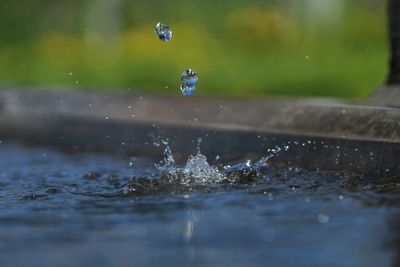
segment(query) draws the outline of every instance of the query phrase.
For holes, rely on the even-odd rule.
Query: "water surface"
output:
[[[396,258],[400,242],[398,193],[398,185],[392,180],[377,183],[375,177],[362,177],[351,173],[309,172],[297,169],[266,168],[258,177],[234,183],[198,186],[186,186],[170,184],[145,187],[150,179],[157,179],[160,175],[153,159],[142,157],[128,159],[117,155],[67,154],[41,148],[28,148],[13,144],[0,144],[0,266],[230,266],[396,266],[400,262]]]

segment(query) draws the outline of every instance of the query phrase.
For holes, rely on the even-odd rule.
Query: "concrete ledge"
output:
[[[389,107],[400,108],[400,86],[388,85],[384,85],[376,90],[370,97],[370,101],[376,105],[385,106]]]
[[[104,121],[106,124],[113,121],[132,123],[163,124],[194,128],[279,133],[309,136],[392,142],[400,143],[400,109],[361,105],[353,105],[333,100],[315,99],[295,99],[291,100],[275,99],[251,100],[219,100],[182,97],[167,97],[136,95],[115,95],[95,93],[40,91],[8,91],[2,90],[0,94],[0,103],[1,107],[0,122],[3,126],[7,124],[14,127],[45,129],[50,124],[56,122],[59,117],[66,117]]]
[[[162,149],[152,145],[162,139],[169,139],[177,158],[183,159],[195,150],[197,143],[197,136],[203,138],[202,152],[212,159],[219,155],[228,161],[242,160],[247,157],[255,159],[267,155],[267,149],[290,143],[290,150],[281,153],[273,160],[277,164],[286,164],[313,169],[349,170],[371,175],[398,175],[400,171],[400,113],[399,109],[347,104],[333,100],[311,99],[286,100],[282,99],[250,100],[221,100],[180,97],[169,97],[130,95],[114,95],[99,93],[91,93],[55,91],[3,90],[0,94],[0,135],[4,138],[13,138],[36,144],[48,145],[70,150],[115,151],[130,154],[144,154],[161,157]]]

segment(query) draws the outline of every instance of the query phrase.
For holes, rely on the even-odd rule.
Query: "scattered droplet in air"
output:
[[[185,84],[189,86],[192,86],[196,84],[198,80],[198,78],[197,73],[193,70],[189,68],[190,69],[185,70],[182,74],[181,79],[184,85]]]
[[[170,27],[168,25],[158,22],[156,25],[155,29],[158,36],[161,41],[167,42],[171,40],[172,38],[172,31]]]
[[[185,84],[182,84],[180,88],[180,91],[181,89],[183,95],[188,96],[193,95],[193,93],[194,93],[196,89],[195,86],[189,86]]]
[[[193,70],[189,68],[183,72],[181,77],[182,83],[181,88],[180,88],[183,94],[183,95],[188,96],[192,95],[195,92],[196,88],[195,86],[199,79],[196,72]]]

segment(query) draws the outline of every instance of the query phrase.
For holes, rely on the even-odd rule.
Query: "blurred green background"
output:
[[[365,96],[384,81],[387,70],[387,47],[385,1],[369,0],[186,0],[57,0],[2,0],[0,4],[0,81],[2,85],[25,85],[95,89],[125,90],[129,89],[179,95],[180,75],[188,67],[195,69],[200,77],[196,95],[248,96],[269,95],[297,95],[359,97]],[[165,43],[159,40],[153,30],[158,20],[172,27],[174,36],[172,41]]]

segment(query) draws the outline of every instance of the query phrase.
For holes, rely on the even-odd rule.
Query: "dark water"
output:
[[[184,188],[172,185],[144,188],[146,183],[137,186],[138,191],[126,193],[126,185],[138,180],[134,177],[159,177],[158,170],[153,166],[156,162],[147,158],[128,159],[116,156],[82,154],[68,155],[44,149],[27,149],[14,144],[0,144],[0,266],[240,266],[398,266],[397,252],[400,247],[399,201],[397,196],[400,186],[393,180],[381,181],[374,177],[367,178],[351,174],[319,172],[307,172],[296,169],[266,169],[262,175],[256,179],[230,184],[191,188]]]

